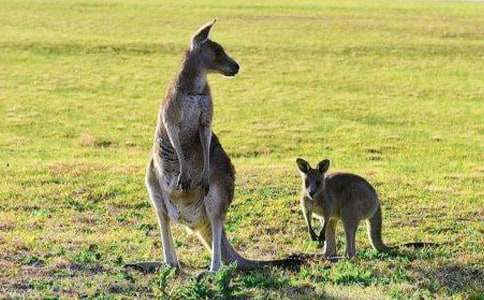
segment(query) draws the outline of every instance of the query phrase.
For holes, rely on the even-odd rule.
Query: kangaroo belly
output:
[[[165,205],[169,213],[171,219],[176,222],[187,226],[195,230],[201,224],[205,222],[206,216],[203,197],[201,188],[197,186],[192,187],[189,191],[183,191],[176,186],[177,180],[177,176],[163,175],[160,181],[164,196],[165,201]]]
[[[187,226],[193,230],[195,230],[201,226],[201,225],[206,223],[207,218],[205,208],[203,201],[198,202],[200,203],[187,204],[183,202],[177,202],[175,205],[179,212],[179,216],[178,223]]]

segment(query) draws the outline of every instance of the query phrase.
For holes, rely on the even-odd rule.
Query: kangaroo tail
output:
[[[377,210],[373,216],[368,220],[368,235],[373,248],[379,251],[384,252],[389,251],[391,248],[385,245],[382,240],[382,213],[380,205],[379,205]]]
[[[293,256],[283,259],[261,261],[263,260],[254,260],[248,259],[239,254],[233,247],[228,240],[224,229],[222,236],[221,247],[222,254],[222,259],[225,264],[236,263],[238,269],[243,270],[252,270],[267,266],[272,266],[284,268],[289,268],[293,269],[298,267],[303,262],[298,258]],[[211,251],[211,234],[210,230],[205,230],[199,233],[199,237],[202,241],[205,246]]]
[[[245,268],[249,268],[254,267],[258,264],[256,262],[249,259],[247,259],[240,255],[233,247],[228,240],[224,229],[222,236],[222,240],[221,244],[222,250],[222,258],[224,262],[224,263],[229,264],[235,262],[236,262],[238,267],[243,269]]]
[[[272,260],[254,260],[248,259],[240,255],[233,247],[228,240],[224,231],[222,238],[222,256],[225,263],[229,263],[236,262],[238,267],[239,268],[245,270],[260,268],[266,266],[272,266],[284,268],[296,268],[303,262],[296,257],[292,256],[287,258]]]

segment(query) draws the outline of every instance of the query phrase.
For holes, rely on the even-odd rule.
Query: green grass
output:
[[[16,1],[0,0],[0,221],[0,296],[116,298],[120,297],[169,298],[319,298],[328,297],[383,298],[478,298],[484,295],[483,207],[484,189],[484,4],[464,1],[332,1],[320,2],[279,0],[267,2],[251,1]],[[333,263],[315,259],[297,271],[270,269],[240,274],[230,267],[197,283],[193,276],[209,265],[209,255],[199,242],[180,227],[173,228],[179,258],[186,267],[182,273],[164,269],[156,274],[145,275],[123,269],[123,263],[138,260],[161,260],[161,245],[156,221],[142,181],[160,101],[194,30],[214,17],[219,17],[212,38],[221,43],[243,68],[233,81],[214,75],[210,77],[215,103],[214,127],[237,170],[236,195],[227,217],[228,236],[240,252],[251,258],[283,257],[294,252],[322,253],[315,242],[310,242],[298,204],[300,182],[294,161],[299,155],[313,162],[330,157],[333,170],[353,171],[369,179],[379,191],[384,208],[384,238],[391,246],[414,241],[449,243],[430,249],[401,249],[395,254],[379,254],[371,250],[362,225],[357,235],[357,259]],[[339,252],[344,250],[342,230],[339,226]]]

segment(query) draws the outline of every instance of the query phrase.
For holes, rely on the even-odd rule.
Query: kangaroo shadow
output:
[[[263,290],[275,297],[286,298],[289,294],[293,298],[316,299],[323,299],[328,296],[322,289],[309,285],[294,286],[290,284],[291,272],[299,272],[303,266],[326,263],[326,267],[331,268],[331,264],[347,258],[340,256],[327,258],[322,253],[293,253],[281,259],[269,261],[255,269],[234,269],[230,277],[236,282],[235,286],[242,288],[241,293],[253,289]],[[451,290],[461,290],[465,289],[476,295],[483,290],[484,271],[480,269],[462,265],[451,265],[435,269],[422,269],[418,267],[413,270],[423,278],[428,278],[432,281]],[[413,260],[422,255],[422,251],[414,251],[418,249],[441,247],[443,244],[423,242],[413,242],[399,245],[384,253],[370,252],[361,251],[358,255],[358,259],[385,259],[403,257]],[[197,282],[196,285],[212,287],[214,278],[213,274],[208,276],[206,272],[197,275],[193,273],[195,269],[186,269],[184,266],[182,271],[178,270],[177,274],[191,282]],[[125,268],[137,270],[146,273],[156,273],[163,269],[164,263],[150,261],[125,264]],[[280,270],[288,270],[289,272],[280,272]],[[248,291],[246,297],[251,296]],[[429,289],[433,288],[429,285]]]
[[[342,256],[327,257],[321,253],[300,253],[293,253],[285,258],[263,262],[260,266],[263,269],[269,267],[273,267],[295,271],[299,271],[302,266],[317,261],[323,261],[336,262],[346,257]],[[413,254],[412,249],[434,248],[442,246],[448,243],[418,242],[411,242],[409,243],[405,243],[392,248],[384,254],[389,257],[407,257],[412,258]],[[158,261],[138,261],[136,262],[126,263],[123,268],[139,271],[146,274],[159,272],[158,271],[165,265]],[[248,269],[246,270],[237,270],[243,272],[245,271],[250,272],[255,270]]]
[[[271,268],[275,267],[276,268],[294,271],[300,271],[301,266],[318,261],[323,261],[336,262],[346,257],[340,256],[327,257],[321,253],[300,253],[293,253],[285,258],[263,262],[257,270]],[[413,252],[409,249],[414,249],[433,248],[442,246],[445,243],[419,242],[413,242],[409,243],[406,243],[392,248],[384,254],[389,257],[406,257],[413,258]],[[123,268],[139,271],[146,274],[159,272],[158,271],[165,265],[158,261],[138,261],[136,262],[126,263]],[[251,272],[257,269],[249,269],[243,270],[237,270],[243,272]]]
[[[243,269],[237,269],[238,272],[250,272],[263,269],[267,269],[271,267],[290,270],[295,271],[299,271],[300,267],[304,262],[304,255],[299,255],[294,254],[285,258],[267,261],[260,261],[260,265],[258,267],[254,267]],[[138,271],[145,274],[156,273],[161,269],[168,266],[161,262],[157,261],[137,261],[124,264],[124,269],[129,270],[133,270]],[[185,270],[185,266],[180,262],[182,266]],[[209,266],[207,266],[203,269],[208,269]]]
[[[481,267],[473,265],[458,263],[452,263],[454,264],[445,265],[434,269],[418,268],[416,270],[416,277],[424,278],[430,283],[428,288],[430,289],[434,288],[431,282],[437,282],[439,286],[443,287],[451,293],[456,292],[466,294],[465,298],[474,299],[481,299],[484,292],[484,269]]]
[[[266,261],[258,269],[239,269],[235,268],[230,276],[231,280],[235,280],[237,288],[243,287],[243,289],[238,291],[241,299],[250,299],[250,289],[260,289],[271,295],[271,297],[282,298],[286,298],[288,294],[297,299],[325,299],[324,294],[313,287],[307,286],[295,287],[290,284],[290,277],[275,270],[288,270],[296,272],[300,270],[300,268],[311,255],[294,254],[284,258],[270,261]],[[182,262],[183,269],[176,270],[177,277],[185,279],[188,284],[209,290],[213,289],[215,279],[218,275],[204,271],[197,273],[197,269],[189,268],[188,266],[184,267]],[[163,272],[164,268],[169,268],[163,263],[155,261],[141,261],[124,264],[124,269],[129,270],[138,271],[144,274]],[[208,270],[208,265],[203,267],[204,270]]]

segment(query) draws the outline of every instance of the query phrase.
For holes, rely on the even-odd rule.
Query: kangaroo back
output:
[[[385,245],[382,240],[382,213],[380,205],[378,205],[378,207],[376,211],[372,217],[368,219],[368,227],[367,225],[369,239],[374,249],[375,249],[382,252],[388,251],[390,248]]]

